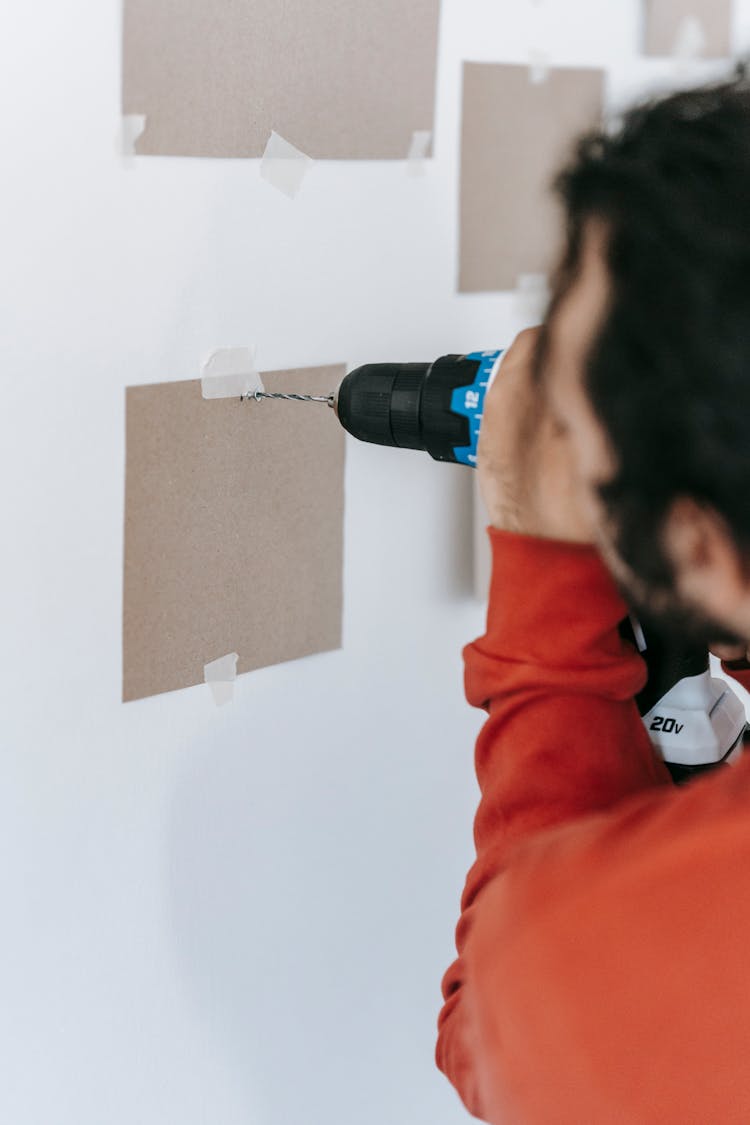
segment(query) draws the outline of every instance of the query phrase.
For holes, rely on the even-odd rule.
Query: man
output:
[[[496,1125],[746,1125],[750,1120],[750,754],[678,788],[650,743],[633,699],[647,679],[643,660],[617,631],[630,606],[646,608],[694,638],[723,642],[719,654],[739,662],[723,666],[742,680],[750,628],[750,325],[750,85],[740,70],[735,80],[651,101],[630,111],[616,134],[588,134],[555,183],[567,210],[567,243],[544,324],[517,337],[487,397],[478,452],[480,485],[489,511],[493,566],[486,635],[465,648],[467,699],[489,713],[475,748],[481,799],[474,826],[477,859],[467,878],[457,932],[458,958],[445,974],[436,1058],[471,1113]]]

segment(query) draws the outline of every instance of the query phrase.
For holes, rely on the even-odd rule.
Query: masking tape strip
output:
[[[677,61],[688,61],[702,57],[708,42],[700,19],[694,15],[687,15],[681,20],[676,35],[672,55]]]
[[[145,131],[148,116],[141,114],[126,114],[121,117],[121,128],[119,140],[119,153],[125,158],[131,158],[136,156],[136,143]]]
[[[550,298],[547,274],[519,274],[517,278],[517,285],[514,295],[514,314],[528,325],[542,323]]]
[[[425,160],[427,159],[432,139],[432,131],[413,131],[409,152],[407,156],[407,173],[411,176],[420,176],[425,174]]]
[[[210,687],[216,706],[223,706],[232,700],[234,692],[234,683],[236,679],[238,657],[238,653],[230,653],[204,665],[204,680]]]
[[[534,49],[529,50],[529,60],[530,64],[529,75],[530,82],[533,84],[541,84],[547,80],[549,67],[549,55],[545,52]]]
[[[232,398],[265,390],[264,386],[255,366],[255,352],[248,347],[241,348],[224,348],[214,351],[203,365],[201,375],[202,398],[207,399]]]
[[[307,173],[314,161],[274,131],[272,132],[260,163],[260,175],[272,185],[290,198],[295,198]]]

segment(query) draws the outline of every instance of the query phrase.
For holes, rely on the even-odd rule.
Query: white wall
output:
[[[520,327],[510,295],[455,296],[460,68],[462,58],[525,62],[530,48],[551,51],[551,62],[608,67],[611,105],[673,75],[672,63],[638,58],[638,0],[546,0],[445,0],[441,34],[435,160],[423,179],[409,178],[402,164],[318,163],[293,204],[258,177],[258,162],[145,159],[128,169],[118,154],[120,13],[117,0],[6,6],[0,55],[2,194],[0,229],[0,476],[3,500],[0,805],[0,1120],[17,1125],[287,1124],[450,1125],[467,1117],[432,1061],[441,975],[454,956],[453,935],[464,877],[472,859],[473,743],[482,717],[463,702],[461,646],[483,630],[483,607],[471,598],[468,471],[351,442],[348,449],[344,650],[244,676],[231,707],[217,711],[206,688],[197,688],[124,706],[119,702],[125,385],[197,377],[201,360],[212,347],[256,343],[262,369],[340,362],[431,359],[443,352],[507,345]],[[750,40],[745,2],[735,44]]]

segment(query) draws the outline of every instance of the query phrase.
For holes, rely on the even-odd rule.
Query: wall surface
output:
[[[463,59],[528,62],[530,50],[544,50],[553,64],[605,66],[610,107],[676,79],[674,62],[639,57],[640,6],[636,1],[445,0],[441,25],[435,157],[423,177],[408,177],[404,163],[317,163],[294,203],[260,180],[257,161],[142,159],[128,164],[119,153],[120,10],[117,0],[41,2],[6,11],[0,54],[2,197],[0,224],[0,475],[3,512],[0,779],[0,1056],[0,1119],[13,1125],[245,1125],[417,1125],[452,1125],[468,1118],[433,1061],[440,978],[452,959],[461,888],[473,855],[471,827],[477,799],[472,746],[482,718],[463,701],[461,646],[482,631],[484,608],[472,595],[470,471],[351,442],[347,451],[344,650],[249,674],[238,681],[233,705],[218,710],[203,686],[123,706],[120,700],[125,385],[198,377],[201,360],[215,347],[257,344],[261,369],[396,359],[409,360],[507,344],[522,326],[511,294],[455,296],[461,65]],[[750,2],[736,12],[735,49],[750,41]],[[696,82],[725,68],[705,62],[691,67]]]

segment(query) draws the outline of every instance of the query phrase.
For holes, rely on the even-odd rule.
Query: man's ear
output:
[[[675,501],[665,522],[663,539],[666,551],[674,566],[677,592],[685,602],[701,608],[707,615],[736,628],[750,617],[750,580],[743,570],[741,554],[724,519],[712,507],[702,505],[689,497],[680,497]]]

